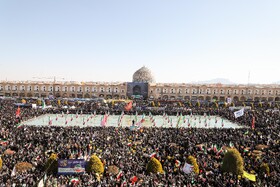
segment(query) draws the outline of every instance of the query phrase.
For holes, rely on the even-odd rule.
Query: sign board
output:
[[[63,175],[69,175],[76,174],[80,174],[85,172],[85,166],[86,164],[84,159],[59,159],[58,162],[58,174]]]
[[[232,103],[232,100],[229,96],[227,99],[227,103],[229,104]]]

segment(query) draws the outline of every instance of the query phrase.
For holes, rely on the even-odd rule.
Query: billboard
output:
[[[58,162],[58,174],[63,175],[65,175],[80,174],[85,172],[85,166],[86,164],[84,159],[59,159]]]

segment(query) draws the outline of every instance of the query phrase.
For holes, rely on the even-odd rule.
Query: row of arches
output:
[[[124,99],[127,97],[124,95],[115,94],[113,95],[103,94],[95,95],[87,93],[83,94],[67,93],[59,94],[61,93],[57,93],[56,92],[55,97],[60,98],[58,97],[69,98],[88,98],[99,97],[107,99]],[[31,93],[33,92],[25,93],[23,92],[19,93],[15,92],[13,93],[5,93],[5,95],[3,96],[10,97],[48,97],[53,96],[53,93]]]
[[[220,96],[212,96],[214,97],[208,96],[193,96],[177,97],[173,96],[163,95],[164,96],[157,98],[160,99],[169,100],[167,99],[174,100],[178,99],[181,100],[181,99],[188,100],[198,100],[205,101],[203,100],[210,101],[214,101],[212,100],[221,101],[226,101],[227,99],[226,97]],[[235,96],[231,99],[234,101],[245,101],[249,100],[258,101],[270,101],[268,102],[276,101],[280,101],[280,97],[261,97],[247,98],[243,96],[241,97]]]
[[[258,89],[254,88],[244,89],[237,88],[239,89],[231,89],[223,88],[225,89],[213,88],[152,88],[154,89],[150,89],[150,93],[167,94],[181,94],[185,93],[186,94],[210,94],[217,94],[226,95],[224,94],[231,95],[231,94],[238,95],[264,95],[269,94],[267,95],[272,95],[276,94],[276,95],[280,93],[280,90],[268,89]]]
[[[85,86],[62,86],[42,85],[6,85],[4,86],[0,85],[0,89],[2,90],[9,91],[29,91],[29,92],[33,91],[37,91],[50,92],[54,91],[59,92],[61,91],[66,92],[70,91],[73,92],[84,92],[88,93],[92,92],[111,93],[117,93],[122,92],[122,94],[125,90],[125,88],[123,87],[113,87],[101,86],[97,87]]]

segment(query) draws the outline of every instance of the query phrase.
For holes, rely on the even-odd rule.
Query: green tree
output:
[[[103,172],[104,174],[104,166],[100,159],[99,159],[95,154],[91,156],[89,162],[87,164],[86,170],[87,172],[91,172],[98,173],[100,176]]]
[[[161,174],[163,173],[162,164],[155,158],[151,158],[149,162],[148,163],[147,168],[147,172],[150,173],[161,173]]]
[[[270,174],[270,169],[268,164],[266,163],[262,163],[260,166],[260,173],[264,175],[265,174],[269,176]]]
[[[197,163],[196,158],[192,156],[188,156],[187,160],[186,161],[187,163],[193,165],[193,169],[194,173],[199,174],[199,167]]]
[[[3,162],[1,156],[0,159],[0,169],[2,169]]]
[[[214,106],[215,108],[219,108],[219,106],[217,102],[214,102]]]
[[[45,170],[49,173],[56,174],[58,170],[58,160],[57,162],[58,157],[57,154],[54,153],[53,152],[47,161],[46,165],[45,166]]]
[[[233,149],[228,149],[228,153],[227,151],[223,159],[222,170],[224,172],[230,172],[236,175],[242,175],[243,173],[243,159],[238,151],[239,150]]]

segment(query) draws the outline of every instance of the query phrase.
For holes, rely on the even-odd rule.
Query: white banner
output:
[[[187,163],[185,163],[182,170],[183,170],[184,173],[189,174],[193,171],[193,166]]]
[[[231,98],[227,98],[227,102],[229,105],[232,101],[232,99]]]
[[[236,118],[240,117],[244,115],[244,108],[243,108],[239,110],[235,112],[234,111],[235,118]]]

